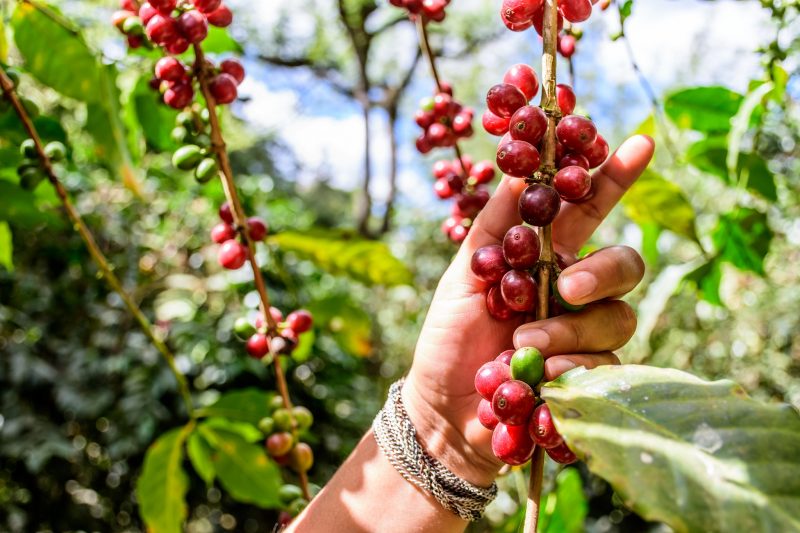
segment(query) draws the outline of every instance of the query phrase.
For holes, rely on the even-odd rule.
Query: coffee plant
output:
[[[572,370],[551,383],[544,379],[545,358],[535,345],[488,355],[475,377],[478,421],[492,434],[492,451],[507,466],[499,483],[503,494],[475,530],[558,532],[610,530],[645,530],[645,519],[681,531],[792,531],[800,529],[800,416],[789,404],[800,405],[797,358],[798,298],[796,219],[798,212],[797,41],[786,38],[798,25],[796,1],[761,1],[777,35],[760,50],[764,72],[741,93],[722,86],[688,87],[659,94],[645,75],[629,25],[634,18],[634,0],[493,0],[483,7],[438,0],[337,0],[313,5],[337,20],[315,15],[312,43],[286,29],[288,20],[314,12],[292,7],[268,30],[247,19],[255,5],[209,0],[123,0],[113,7],[21,0],[0,6],[0,348],[0,530],[272,530],[287,525],[308,503],[367,428],[388,383],[402,373],[437,276],[487,203],[496,173],[527,183],[517,207],[522,223],[509,229],[500,244],[477,249],[470,268],[485,287],[486,320],[521,322],[583,311],[558,294],[558,275],[598,247],[599,239],[573,257],[554,251],[551,223],[562,210],[583,209],[596,192],[615,132],[602,113],[589,114],[592,78],[581,77],[583,57],[602,39],[622,44],[653,113],[637,129],[659,140],[658,158],[623,199],[625,219],[634,222],[651,275],[646,292],[632,296],[641,324],[622,366]],[[270,136],[257,139],[237,119],[253,93],[243,91],[266,64],[274,73],[308,71],[318,85],[359,107],[364,121],[364,183],[350,218],[350,195],[324,184],[297,189],[284,162],[288,149]],[[451,202],[446,219],[394,204],[403,145],[414,146],[430,167],[435,197]],[[371,194],[375,111],[386,114],[390,140],[389,195],[378,214]],[[484,87],[467,67],[480,50],[499,40],[513,41],[514,57],[492,56],[500,67]],[[386,42],[417,52],[408,65],[387,61]],[[541,43],[541,58],[520,56]],[[610,36],[594,20],[614,22]],[[431,77],[416,71],[426,61]]]

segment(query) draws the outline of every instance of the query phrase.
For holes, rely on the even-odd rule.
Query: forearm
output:
[[[376,443],[370,430],[360,442],[347,460],[306,509],[292,523],[286,532],[322,532],[327,533],[333,531],[364,532],[459,532],[465,529],[467,522],[444,508],[431,496],[404,479],[388,461]]]

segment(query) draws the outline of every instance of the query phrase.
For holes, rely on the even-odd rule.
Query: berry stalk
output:
[[[164,342],[156,335],[152,325],[133,299],[127,292],[114,272],[113,267],[100,249],[92,233],[72,203],[66,190],[56,174],[50,160],[45,151],[40,137],[23,105],[16,94],[14,83],[0,67],[0,87],[5,97],[11,104],[34,144],[41,168],[48,180],[55,190],[74,228],[82,238],[91,256],[109,285],[120,297],[126,307],[139,324],[142,330],[165,360],[176,380],[179,392],[185,405],[189,418],[194,420],[196,416],[186,378],[177,368],[174,355]]]
[[[248,250],[247,258],[254,276],[254,281],[260,300],[260,307],[267,326],[267,332],[270,337],[277,335],[278,326],[270,310],[270,302],[263,276],[255,257],[255,247],[248,230],[247,218],[240,200],[235,184],[232,170],[216,112],[216,102],[210,87],[210,77],[201,45],[197,42],[193,46],[195,55],[194,70],[209,113],[211,148],[218,161],[223,189],[232,214],[235,225]],[[276,378],[277,389],[282,399],[284,407],[289,412],[292,427],[298,428],[292,412],[293,405],[289,393],[288,386],[279,358],[276,353],[272,360]],[[306,471],[298,472],[301,487],[305,500],[311,500]]]

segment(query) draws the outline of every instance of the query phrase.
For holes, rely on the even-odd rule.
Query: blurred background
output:
[[[418,58],[416,32],[401,11],[382,0],[231,0],[233,40],[217,39],[218,56],[241,55],[248,75],[223,124],[247,210],[265,217],[274,235],[259,255],[275,304],[284,310],[310,308],[318,321],[288,365],[292,396],[315,412],[313,482],[323,485],[369,425],[389,384],[408,368],[417,335],[436,284],[456,249],[438,229],[450,208],[432,193],[431,163],[452,154],[444,150],[421,157],[414,148],[417,102],[435,90],[426,63]],[[649,264],[645,281],[629,299],[640,315],[638,335],[620,354],[622,361],[680,368],[709,379],[731,377],[758,399],[800,404],[800,252],[798,28],[796,2],[760,1],[637,0],[613,4],[586,23],[570,65],[562,59],[558,79],[575,84],[579,112],[590,115],[613,147],[636,130],[656,136],[659,148],[649,177],[606,222],[588,248],[620,243],[639,248]],[[113,292],[109,292],[46,185],[31,193],[16,188],[15,153],[22,136],[12,111],[0,115],[0,467],[0,531],[142,531],[133,488],[147,447],[161,434],[186,420],[173,377]],[[258,299],[246,271],[220,271],[207,235],[223,197],[218,183],[202,186],[169,163],[174,115],[159,106],[145,88],[156,54],[128,51],[109,21],[114,1],[63,1],[55,4],[114,73],[117,90],[103,96],[127,137],[120,146],[109,146],[90,104],[58,94],[27,74],[12,43],[7,63],[22,66],[21,93],[61,124],[72,154],[62,178],[124,282],[175,350],[198,405],[209,405],[225,392],[249,387],[274,389],[271,373],[248,357],[230,332],[235,318],[257,309]],[[454,0],[431,36],[443,78],[453,85],[456,97],[482,113],[485,93],[513,63],[527,62],[539,70],[541,43],[533,32],[511,33],[501,25],[496,0]],[[561,483],[572,502],[573,521],[551,531],[663,531],[629,513],[605,483],[580,469]],[[271,531],[277,513],[237,502],[191,473],[188,531]],[[503,482],[501,496],[473,531],[514,531],[518,522],[515,473]],[[497,139],[483,132],[478,121],[464,148],[475,160],[494,159]],[[743,132],[731,134],[730,119],[764,85],[756,101],[758,112],[744,118]],[[0,30],[10,35],[15,1],[2,0]],[[740,157],[732,175],[726,165],[733,138]],[[56,65],[75,78],[89,75],[77,65]],[[727,117],[717,108],[721,97],[736,102]]]

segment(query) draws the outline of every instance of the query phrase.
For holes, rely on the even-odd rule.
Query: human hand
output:
[[[510,347],[534,346],[546,356],[545,379],[552,380],[568,370],[580,366],[591,367],[620,363],[613,351],[623,346],[635,332],[636,318],[630,306],[615,299],[632,290],[642,279],[645,265],[632,248],[617,246],[603,249],[564,270],[558,281],[559,292],[566,301],[574,305],[587,304],[582,311],[522,325],[522,319],[500,322],[489,316],[485,302],[485,284],[472,273],[470,263],[473,252],[483,246],[501,243],[508,228],[521,223],[517,207],[519,195],[526,186],[523,180],[505,177],[492,198],[479,216],[453,262],[440,281],[419,338],[412,367],[403,390],[404,401],[422,443],[429,452],[460,476],[476,484],[487,485],[494,479],[501,464],[491,452],[491,433],[481,426],[476,413],[480,398],[474,388],[474,377],[479,367]],[[620,199],[648,165],[654,150],[654,143],[648,136],[636,136],[629,139],[595,172],[596,194],[591,200],[580,204],[565,203],[553,225],[553,240],[556,251],[564,256],[573,258]]]

